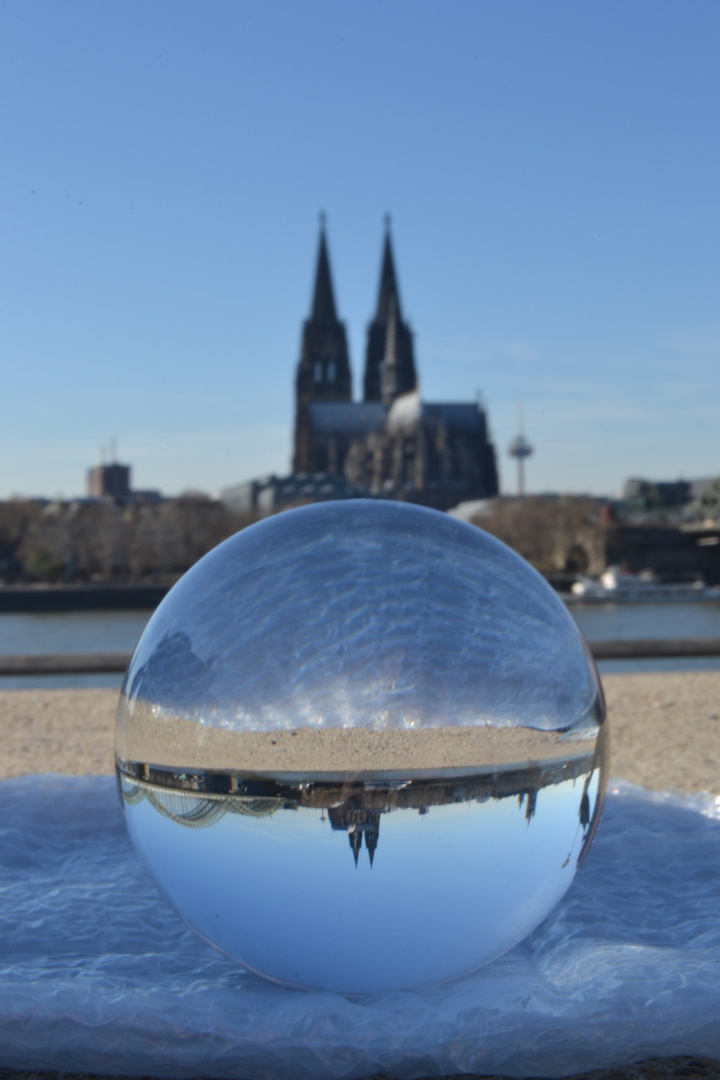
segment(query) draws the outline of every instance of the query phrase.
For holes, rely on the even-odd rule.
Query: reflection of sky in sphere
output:
[[[572,882],[584,836],[579,814],[586,781],[584,777],[539,789],[531,818],[517,797],[431,806],[423,815],[412,809],[395,809],[382,816],[380,841],[372,865],[365,851],[355,864],[345,831],[334,831],[318,809],[283,810],[258,818],[229,813],[204,829],[190,828],[160,814],[146,799],[126,808],[129,832],[155,877],[193,926],[225,951],[260,972],[283,981],[331,989],[359,991],[406,987],[454,977],[492,959],[520,940],[548,914]],[[590,812],[594,812],[598,786],[597,770],[589,784]]]
[[[153,616],[138,646],[126,680],[125,693],[208,724],[249,728],[320,726],[414,727],[483,722],[518,723],[550,730],[581,722],[595,706],[598,688],[573,621],[548,585],[516,554],[480,530],[442,514],[407,504],[356,500],[312,506],[274,516],[234,536],[201,560],[174,588]]]

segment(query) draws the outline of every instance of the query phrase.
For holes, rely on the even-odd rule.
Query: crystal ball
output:
[[[244,968],[283,984],[353,993],[411,988],[459,977],[511,948],[546,918],[569,887],[593,837],[602,805],[607,769],[603,693],[589,650],[560,599],[531,565],[490,535],[451,516],[403,502],[352,500],[312,505],[278,514],[239,532],[206,555],[171,590],[148,623],[128,667],[118,707],[116,746],[121,798],[132,843],[162,890],[191,927]]]

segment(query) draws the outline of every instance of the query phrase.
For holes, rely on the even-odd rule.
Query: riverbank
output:
[[[99,583],[82,585],[0,585],[0,614],[13,613],[55,613],[85,611],[109,611],[155,609],[170,589],[169,585],[119,583],[115,584]]]
[[[611,753],[611,775],[657,790],[674,790],[689,794],[704,790],[720,795],[720,671],[696,671],[609,675],[603,679],[608,705]],[[43,772],[57,772],[75,775],[114,772],[114,724],[118,693],[112,689],[50,690],[0,690],[0,735],[4,752],[0,761],[0,779]]]

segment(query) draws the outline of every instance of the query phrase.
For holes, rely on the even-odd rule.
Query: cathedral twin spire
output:
[[[310,313],[303,323],[300,359],[296,371],[296,401],[293,473],[301,481],[296,491],[309,495],[317,489],[317,498],[351,497],[356,492],[381,493],[445,510],[460,501],[489,497],[498,492],[494,450],[488,438],[485,412],[475,403],[419,407],[412,332],[403,317],[389,224],[386,220],[376,308],[367,329],[362,401],[354,402],[346,331],[336,308],[324,218],[321,223]],[[324,476],[342,478],[346,487],[326,483]]]
[[[417,381],[412,334],[407,324],[403,322],[388,219],[386,224],[377,304],[375,314],[368,327],[363,388],[363,397],[366,402],[382,401],[389,405],[399,395],[416,389]],[[306,324],[306,334],[311,327],[318,331],[322,328],[341,330],[341,338],[345,341],[345,330],[337,318],[327,245],[324,215],[322,215],[319,242],[318,255],[310,318]],[[336,373],[346,362],[349,376],[349,361],[345,344],[345,357],[339,357],[335,364]],[[317,398],[328,400],[327,393],[318,393]],[[325,365],[333,361],[326,359]]]

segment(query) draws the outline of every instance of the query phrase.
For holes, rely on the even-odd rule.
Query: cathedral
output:
[[[337,314],[324,222],[321,227],[311,312],[302,329],[301,352],[296,375],[296,410],[293,470],[294,475],[323,474],[342,479],[357,492],[409,501],[445,511],[463,501],[491,497],[499,492],[494,448],[488,437],[486,412],[476,403],[429,403],[420,398],[412,332],[403,317],[389,227],[385,232],[377,305],[367,330],[362,402],[353,402],[351,372],[346,331]]]

